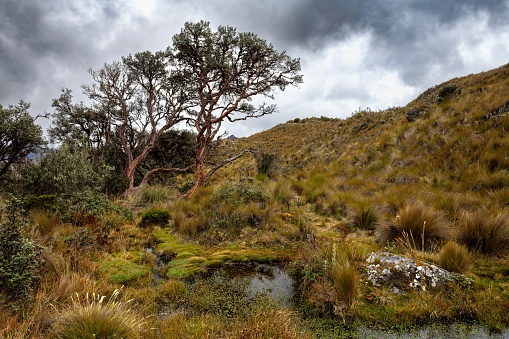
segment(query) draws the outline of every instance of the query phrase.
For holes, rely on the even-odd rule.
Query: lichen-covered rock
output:
[[[426,262],[417,262],[413,259],[404,257],[386,252],[381,252],[377,253],[371,253],[367,260],[367,281],[377,287],[388,286],[392,287],[394,292],[400,292],[401,290],[416,289],[424,290],[444,284],[451,281],[455,280],[454,275],[448,271]]]

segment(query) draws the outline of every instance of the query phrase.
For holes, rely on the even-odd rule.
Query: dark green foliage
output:
[[[255,153],[255,158],[256,160],[258,173],[266,175],[268,177],[273,177],[275,173],[277,164],[277,155],[273,153],[267,153],[262,151]]]
[[[26,218],[22,216],[22,202],[18,199],[12,197],[7,203],[4,219],[0,226],[0,292],[4,294],[4,299],[7,305],[15,309],[16,303],[26,301],[29,297],[39,279],[37,273],[41,263],[41,255],[43,248],[32,241],[24,238],[22,234],[22,229],[27,223]]]
[[[438,100],[440,102],[442,101],[451,95],[456,91],[457,87],[457,85],[455,84],[449,84],[442,86],[439,91]]]
[[[196,151],[196,135],[189,131],[185,131],[169,130],[163,134],[159,142],[149,153],[145,161],[139,167],[137,171],[137,176],[135,179],[138,184],[141,181],[146,173],[155,168],[186,168],[193,165]],[[150,176],[149,183],[165,183],[169,176],[173,176],[174,172],[160,171]]]
[[[35,151],[40,147],[45,145],[41,127],[36,125],[33,117],[31,117],[28,111],[30,105],[22,101],[18,105],[9,107],[4,109],[0,104],[0,177],[6,174],[11,165],[22,163],[29,154]]]
[[[65,143],[56,150],[49,153],[36,164],[26,171],[26,177],[24,185],[27,193],[38,195],[50,194],[54,194],[60,197],[69,197],[88,188],[93,192],[105,192],[106,180],[112,170],[112,168],[100,162],[94,163],[91,151],[88,146],[77,143]]]
[[[47,210],[57,209],[56,200],[57,197],[53,194],[45,194],[43,195],[31,195],[23,197],[22,202],[23,200],[23,205],[26,210],[31,210],[29,209],[35,208]]]
[[[168,211],[159,209],[152,209],[150,210],[149,210],[143,214],[142,219],[139,225],[141,227],[145,227],[151,225],[157,224],[164,225],[168,223],[171,217],[170,213]]]

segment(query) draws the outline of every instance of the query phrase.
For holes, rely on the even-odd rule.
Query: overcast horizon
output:
[[[71,89],[78,100],[83,100],[81,85],[93,82],[88,69],[97,69],[126,55],[148,50],[154,52],[166,49],[186,22],[209,21],[214,30],[220,25],[234,26],[240,32],[253,32],[293,58],[300,58],[304,83],[298,88],[289,88],[266,102],[278,104],[279,113],[225,126],[228,132],[239,137],[248,136],[295,118],[320,117],[347,118],[356,110],[369,108],[374,111],[407,104],[426,89],[455,77],[486,71],[509,63],[509,0],[475,0],[455,1],[451,0],[335,1],[294,0],[290,1],[248,0],[241,1],[227,0],[206,1],[202,0],[121,0],[117,1],[95,0],[66,1],[62,0],[31,1],[15,0],[0,0],[0,105],[13,105],[22,100],[30,103],[32,116],[52,111],[51,100],[59,97],[61,88]],[[51,122],[40,119],[36,122],[46,128]]]

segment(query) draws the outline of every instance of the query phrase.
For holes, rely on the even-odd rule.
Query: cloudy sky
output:
[[[97,69],[128,54],[149,50],[153,52],[166,49],[171,43],[172,36],[179,32],[185,22],[209,21],[214,29],[219,25],[235,26],[237,30],[254,32],[291,56],[301,60],[304,83],[298,88],[290,88],[276,95],[275,103],[279,106],[279,113],[261,118],[226,126],[230,135],[247,136],[296,117],[325,116],[346,118],[359,108],[376,110],[406,104],[427,88],[452,78],[495,68],[509,62],[509,0],[225,0],[0,0],[0,104],[6,106],[23,100],[31,103],[31,113],[35,115],[52,111],[51,100],[59,97],[61,88],[70,88],[80,100],[81,85],[92,83],[88,68]],[[37,120],[45,128],[50,121]]]

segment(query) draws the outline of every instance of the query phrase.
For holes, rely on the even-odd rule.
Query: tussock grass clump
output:
[[[80,338],[140,338],[140,331],[145,321],[133,312],[130,306],[131,300],[125,301],[119,300],[119,296],[120,290],[116,289],[107,301],[105,301],[106,297],[94,293],[90,295],[87,293],[83,301],[77,293],[72,299],[72,304],[67,308],[59,313],[53,326],[53,331],[54,337],[63,339]]]
[[[336,305],[340,310],[343,306],[347,311],[352,308],[356,299],[357,290],[358,276],[356,269],[350,264],[349,260],[342,258],[338,258],[333,264],[331,272],[336,300]]]
[[[354,227],[361,229],[370,230],[374,229],[378,221],[378,217],[373,207],[363,203],[358,205],[353,208],[353,212],[352,219]]]
[[[391,223],[383,223],[377,226],[376,230],[377,236],[382,242],[388,242],[400,239],[410,249],[431,250],[436,246],[439,241],[450,238],[451,230],[449,223],[443,220],[441,216],[436,210],[421,203],[413,203],[415,204],[405,206]]]
[[[290,208],[290,204],[294,199],[296,195],[291,186],[291,182],[287,180],[279,180],[273,185],[272,192],[272,199],[278,203],[284,206],[288,211]]]
[[[499,211],[495,211],[479,210],[475,212],[465,213],[458,231],[458,241],[466,246],[470,249],[482,253],[492,255],[498,255],[506,253],[509,249],[509,211],[507,208]]]
[[[450,240],[442,249],[439,256],[438,263],[441,267],[451,272],[455,272],[461,274],[466,272],[470,269],[472,262],[472,258],[467,248],[464,246]]]
[[[47,212],[38,210],[30,211],[29,216],[30,222],[34,224],[35,228],[41,236],[50,236],[54,234],[55,228],[59,223],[58,218],[54,216],[50,216]]]
[[[158,203],[162,203],[167,202],[177,195],[176,191],[170,187],[166,186],[154,185],[146,185],[138,189],[134,195],[134,199],[137,205],[148,205]]]

